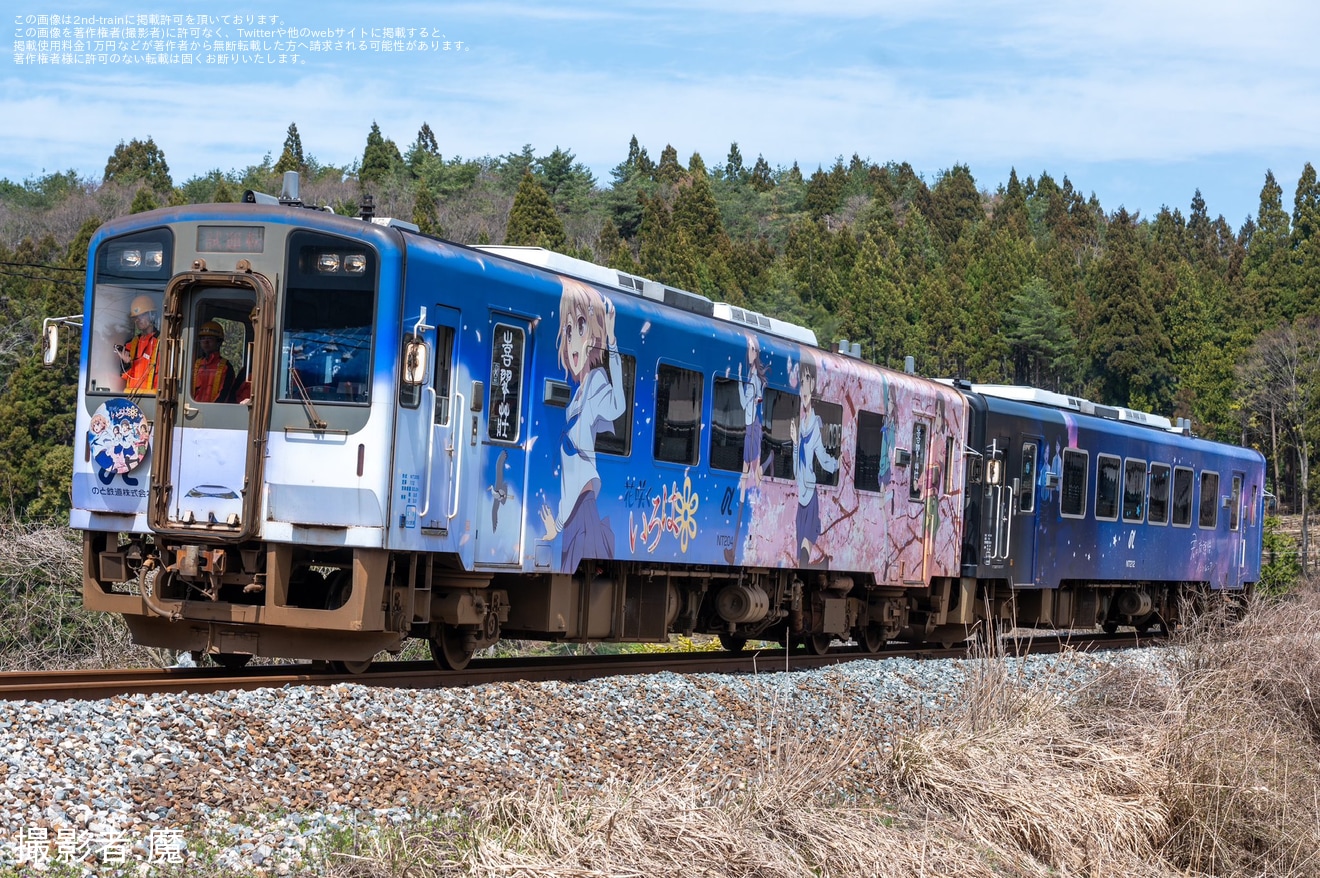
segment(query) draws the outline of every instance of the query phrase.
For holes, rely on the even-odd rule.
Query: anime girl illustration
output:
[[[735,563],[736,550],[741,540],[743,524],[746,512],[746,499],[749,491],[758,496],[764,468],[762,464],[763,415],[762,402],[766,385],[766,368],[761,359],[759,341],[755,335],[747,335],[747,376],[743,376],[743,365],[740,361],[738,368],[739,396],[744,415],[745,431],[742,472],[739,482],[739,510],[733,546],[725,549],[724,554],[727,563]],[[751,536],[750,532],[747,538],[750,544]]]
[[[136,480],[127,475],[143,462],[149,447],[150,427],[139,407],[128,399],[114,398],[101,405],[92,416],[87,435],[90,456],[98,470],[98,478],[104,484],[109,484],[117,474],[129,485],[136,485]]]
[[[601,482],[596,467],[595,436],[613,432],[613,421],[625,411],[626,401],[621,362],[615,335],[615,311],[611,302],[599,291],[580,282],[565,277],[560,305],[560,324],[557,337],[558,361],[576,386],[565,413],[566,421],[560,451],[560,478],[561,494],[557,512],[544,502],[540,511],[547,541],[562,536],[561,572],[573,573],[583,558],[612,558],[614,553],[614,536],[607,519],[602,519],[596,507]]]
[[[798,368],[799,378],[800,410],[798,420],[790,423],[790,436],[794,446],[793,467],[798,489],[798,502],[796,530],[799,566],[806,567],[812,563],[812,556],[821,532],[819,499],[816,489],[817,479],[813,464],[818,463],[827,472],[837,472],[839,461],[831,457],[825,448],[822,421],[814,410],[813,396],[817,383],[816,365],[811,354],[804,348]]]

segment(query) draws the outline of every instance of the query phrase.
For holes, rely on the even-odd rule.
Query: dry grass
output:
[[[0,612],[6,621],[0,634],[0,670],[33,670],[57,668],[122,667],[128,664],[152,664],[155,657],[151,651],[133,645],[121,618],[84,611],[81,596],[81,545],[77,533],[64,526],[49,524],[24,524],[11,521],[0,527]]]
[[[1320,592],[1313,588],[1280,601],[1254,604],[1240,621],[1218,613],[1206,617],[1185,636],[1174,667],[1177,685],[1167,711],[1161,757],[1172,828],[1165,855],[1197,872],[1229,875],[1320,875],[1320,668]]]
[[[361,836],[362,849],[330,858],[329,873],[344,878],[391,878],[408,875],[584,877],[603,876],[986,876],[1317,876],[1320,845],[1320,595],[1313,590],[1275,604],[1253,604],[1243,619],[1213,613],[1186,630],[1161,666],[1118,665],[1079,691],[1066,693],[1016,680],[1003,659],[987,659],[969,682],[957,708],[928,716],[921,728],[893,735],[844,719],[831,742],[815,741],[784,705],[766,704],[761,737],[771,742],[753,771],[712,778],[676,767],[588,793],[568,793],[548,783],[519,796],[472,803],[468,810],[418,831]]]

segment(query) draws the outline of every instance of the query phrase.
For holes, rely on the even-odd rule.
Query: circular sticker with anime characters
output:
[[[87,435],[91,458],[103,478],[129,473],[142,463],[149,451],[151,426],[135,403],[123,398],[113,398],[100,406],[93,415]]]

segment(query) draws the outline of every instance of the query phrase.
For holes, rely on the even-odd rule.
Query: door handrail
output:
[[[451,521],[457,516],[460,499],[460,490],[462,469],[461,464],[461,453],[462,443],[457,441],[458,430],[451,428],[448,452],[452,460],[452,473],[451,484],[452,506],[447,517]],[[453,395],[459,404],[452,411],[460,412],[465,411],[464,396],[459,392],[455,391]],[[451,414],[451,425],[454,419]]]
[[[418,513],[418,518],[423,520],[428,513],[431,497],[431,486],[433,466],[435,427],[432,414],[422,419],[427,432],[427,436],[423,483],[425,500]],[[436,403],[436,394],[433,387],[428,385],[422,389],[424,394],[428,393],[432,396],[430,408],[426,411],[433,413]]]

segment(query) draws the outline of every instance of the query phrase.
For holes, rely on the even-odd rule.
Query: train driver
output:
[[[198,332],[198,355],[194,364],[192,382],[193,399],[198,402],[232,402],[235,385],[235,372],[229,361],[220,354],[220,347],[225,337],[223,326],[215,320],[209,320],[202,324]]]
[[[150,296],[138,295],[130,304],[129,315],[134,327],[134,334],[125,344],[116,346],[115,351],[121,362],[121,374],[124,380],[126,393],[154,393],[157,385],[157,372],[156,355],[159,336],[157,325],[156,305]]]

